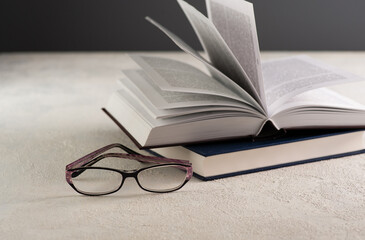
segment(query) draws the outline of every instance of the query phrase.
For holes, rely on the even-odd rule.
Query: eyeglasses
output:
[[[189,181],[192,176],[192,166],[188,161],[158,157],[146,156],[140,154],[128,148],[121,144],[116,143],[103,147],[71,163],[66,166],[66,180],[73,189],[79,193],[90,196],[97,196],[110,194],[120,190],[126,178],[130,177],[134,178],[139,186],[145,191],[157,193],[165,193],[175,191],[180,189]],[[118,148],[127,153],[118,153],[106,152],[114,148]]]

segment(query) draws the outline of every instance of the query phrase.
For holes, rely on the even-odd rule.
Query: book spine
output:
[[[253,141],[258,140],[263,140],[276,139],[285,135],[286,134],[286,130],[284,129],[280,129],[271,119],[267,119],[262,125],[257,134],[253,137]]]

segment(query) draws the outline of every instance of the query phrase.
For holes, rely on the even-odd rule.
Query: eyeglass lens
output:
[[[167,191],[171,191],[176,189],[180,187],[184,182],[186,178],[186,173],[187,175],[186,169],[180,166],[168,165],[166,166],[159,166],[153,167],[143,170],[139,173],[137,177],[140,184],[144,189],[151,191],[163,192]]]
[[[84,171],[79,175],[73,178],[72,181],[75,187],[81,192],[89,194],[104,194],[108,193],[113,192],[119,188],[123,180],[123,176],[119,172],[103,169],[88,169]]]

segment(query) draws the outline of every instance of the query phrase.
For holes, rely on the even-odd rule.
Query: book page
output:
[[[263,70],[264,83],[266,94],[266,98],[269,109],[271,113],[284,102],[292,97],[304,92],[317,88],[353,81],[364,80],[356,76],[339,70],[335,68],[316,61],[313,59],[306,56],[298,56],[265,62],[262,64]]]
[[[226,98],[213,95],[178,92],[164,91],[158,88],[143,70],[126,70],[122,72],[128,77],[119,81],[121,87],[126,88],[134,94],[147,108],[147,110],[151,110],[157,118],[174,117],[198,112],[219,111],[236,111],[248,113],[257,116],[257,112],[253,110],[250,106],[242,104],[241,102],[236,101]]]
[[[346,97],[336,92],[326,88],[319,88],[302,93],[287,100],[279,107],[276,110],[275,114],[286,111],[286,112],[293,111],[304,111],[316,109],[322,109],[325,111],[332,111],[330,110],[339,111],[365,111],[365,106]]]
[[[265,113],[263,106],[259,105],[256,100],[237,84],[216,68],[204,58],[196,51],[192,48],[180,38],[170,31],[152,19],[148,17],[146,19],[159,29],[164,33],[179,47],[184,51],[189,54],[203,63],[210,73],[214,79],[218,80],[223,85],[239,95],[244,99],[245,99],[258,109],[261,113]]]
[[[265,102],[265,97],[261,66],[261,59],[255,20],[253,5],[252,3],[241,0],[206,0],[207,9],[209,18],[213,23],[231,50],[246,73],[257,91],[260,95],[261,99]]]
[[[177,0],[191,24],[209,58],[213,65],[244,89],[247,92],[257,101],[259,102],[261,106],[264,106],[262,100],[248,76],[232,52],[229,48],[220,34],[211,21],[193,7],[187,3],[181,0]]]
[[[200,105],[188,107],[175,108],[167,109],[158,109],[153,103],[148,101],[144,101],[143,96],[138,92],[133,91],[133,89],[129,88],[122,88],[123,91],[116,91],[120,95],[126,92],[130,94],[135,96],[135,101],[144,108],[146,112],[147,112],[155,119],[163,119],[180,117],[184,116],[200,114],[204,113],[208,114],[215,113],[213,114],[228,113],[238,113],[243,116],[256,116],[257,118],[256,112],[252,113],[241,108],[233,107],[229,106],[211,105],[211,102],[209,106],[207,101],[206,103],[207,105]],[[124,85],[127,79],[122,79]]]
[[[143,105],[139,98],[130,91],[126,89],[120,89],[112,95],[120,99],[123,103],[127,103],[134,111],[133,112],[142,118],[147,122],[154,127],[158,126],[171,125],[201,121],[208,120],[217,120],[223,118],[230,118],[234,117],[245,118],[250,118],[257,122],[261,122],[262,118],[242,112],[213,111],[211,112],[199,112],[185,115],[185,114],[174,117],[164,118],[157,118],[153,115],[151,115],[151,111]],[[124,107],[120,109],[120,101],[116,104],[112,104],[116,107],[119,106],[119,111],[128,114],[132,113]],[[111,108],[111,104],[108,104],[107,109]],[[129,119],[129,116],[125,117]],[[246,129],[250,131],[252,129]],[[211,132],[214,134],[214,131]]]
[[[273,114],[272,119],[279,127],[284,128],[315,127],[338,127],[365,126],[365,106],[356,102],[329,89],[325,88],[320,88],[302,93],[284,102]]]
[[[168,91],[192,93],[215,95],[232,99],[249,105],[256,109],[257,106],[251,104],[251,102],[244,99],[236,93],[219,82],[191,65],[175,60],[150,56],[144,56],[130,55],[133,60],[150,76],[151,80],[163,90]]]

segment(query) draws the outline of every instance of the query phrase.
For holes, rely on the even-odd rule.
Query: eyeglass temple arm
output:
[[[115,157],[127,159],[134,160],[141,162],[150,163],[177,163],[181,164],[190,165],[188,161],[172,159],[162,158],[149,156],[128,154],[118,153],[107,153],[99,156],[80,166],[81,167],[87,167],[91,166],[95,164],[101,160],[107,157]],[[71,176],[74,178],[78,176],[84,172],[85,171],[84,169],[80,169],[80,170],[73,172]]]
[[[140,154],[127,147],[123,145],[118,143],[113,143],[115,144],[111,144],[99,149],[83,157],[71,163],[66,166],[66,170],[72,169],[72,168],[84,166],[86,164],[90,161],[92,160],[99,155],[113,148],[119,148],[123,150],[129,154],[137,155],[137,156],[142,154]]]
[[[97,157],[82,165],[81,167],[91,166],[95,164],[99,161],[107,157],[114,157],[127,159],[134,160],[141,162],[150,163],[172,163],[189,164],[189,162],[188,161],[173,159],[164,158],[149,156],[147,156],[139,154],[137,155],[133,154],[113,153],[107,153],[97,156]]]

